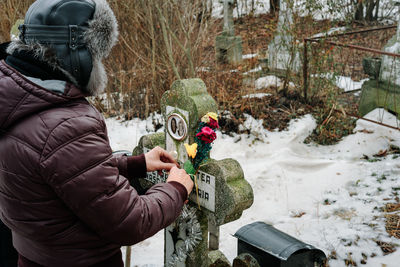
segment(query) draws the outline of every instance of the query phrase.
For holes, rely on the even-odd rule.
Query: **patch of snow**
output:
[[[349,77],[341,76],[337,76],[336,79],[336,85],[340,88],[344,90],[346,92],[357,90],[361,89],[364,82],[369,81],[369,78],[361,80],[360,82],[354,81]]]
[[[331,73],[326,73],[322,74],[312,74],[311,77],[317,77],[324,78],[329,80],[335,78],[335,80],[336,86],[342,89],[346,92],[353,91],[361,89],[364,82],[369,81],[369,78],[363,79],[362,80],[358,82],[351,79],[351,77],[345,76],[335,76]]]
[[[246,99],[247,98],[251,99],[254,98],[263,98],[269,96],[271,96],[271,94],[267,93],[258,93],[256,94],[251,94],[242,96],[242,98]]]
[[[208,67],[200,67],[196,69],[197,71],[202,72],[209,72],[210,70],[210,68]]]
[[[313,35],[312,38],[323,37],[328,36],[335,33],[345,32],[347,28],[345,27],[334,27],[336,28],[332,28],[327,31],[328,32],[323,32]]]
[[[233,14],[235,18],[248,14],[252,11],[252,7],[249,1],[246,1],[240,0],[236,2],[238,3],[237,7],[234,10]],[[269,1],[270,0],[256,0],[258,1],[254,1],[254,15],[268,13],[270,8]],[[212,1],[213,7],[213,11],[212,16],[216,18],[223,18],[223,1],[219,0],[214,0]]]
[[[121,150],[127,150],[132,151],[137,145],[139,141],[142,136],[147,134],[154,133],[154,128],[153,121],[157,121],[159,124],[163,124],[163,118],[161,114],[154,113],[146,120],[135,119],[128,121],[119,120],[115,118],[110,118],[106,119],[106,121],[108,132],[110,144],[114,151]],[[162,127],[156,131],[158,132],[163,131],[165,127]]]
[[[313,8],[309,8],[308,0],[295,0],[294,10],[302,16],[310,15],[317,20],[323,20],[327,19],[334,20],[345,20],[347,16],[352,16],[353,10],[348,6],[352,4],[345,1],[334,1],[322,0],[313,2]],[[396,9],[391,1],[382,1],[380,8],[379,18],[383,18],[387,21],[392,23],[396,20],[397,8]],[[250,1],[242,0],[237,0],[238,4],[233,13],[235,18],[248,14],[252,11]],[[253,9],[255,15],[268,13],[270,9],[270,5],[269,0],[255,0],[254,11]],[[223,0],[212,0],[213,9],[212,16],[216,18],[223,18]],[[338,5],[342,5],[342,8],[337,8]]]
[[[253,73],[258,72],[262,70],[262,68],[263,67],[259,66],[255,68],[250,70],[247,72],[243,73],[243,75],[248,75],[249,73]]]
[[[292,121],[287,130],[281,132],[267,131],[262,126],[262,120],[257,120],[247,115],[246,120],[240,127],[248,130],[251,134],[242,134],[231,137],[217,132],[218,137],[211,152],[211,157],[218,160],[230,157],[235,159],[241,164],[246,178],[254,190],[254,202],[251,208],[245,210],[239,220],[221,226],[220,241],[220,249],[232,263],[237,253],[237,239],[231,236],[241,227],[255,221],[263,221],[271,224],[278,229],[303,241],[323,250],[327,254],[334,250],[337,254],[337,260],[329,260],[329,266],[345,266],[344,261],[350,255],[359,267],[363,253],[368,256],[366,264],[361,266],[373,267],[385,264],[389,267],[397,267],[400,257],[400,249],[390,255],[384,256],[375,239],[399,245],[400,241],[388,235],[385,229],[385,222],[381,208],[393,197],[393,188],[398,186],[398,178],[400,174],[400,161],[390,155],[375,162],[360,159],[365,155],[370,157],[382,150],[388,149],[390,145],[400,146],[400,131],[395,130],[362,120],[358,120],[354,133],[346,137],[336,145],[322,146],[303,142],[317,125],[311,114]],[[133,149],[141,135],[149,132],[146,128],[147,122],[137,120],[121,123],[113,119],[106,120],[113,149]],[[163,266],[163,232],[161,231],[153,237],[133,246],[132,264],[139,266]],[[379,108],[367,114],[366,118],[383,120],[384,123],[397,126],[398,122],[395,116]],[[304,213],[299,219],[292,215]],[[376,257],[370,257],[374,252]]]
[[[18,41],[19,39],[20,38],[16,35],[12,34],[10,36],[11,41]]]
[[[242,58],[245,59],[250,59],[255,57],[259,54],[245,54],[247,55],[243,55]]]
[[[282,85],[283,83],[280,78],[277,77],[272,75],[269,75],[264,77],[258,78],[255,82],[255,87],[256,89],[260,89],[267,88],[273,86],[278,87]]]
[[[269,75],[264,77],[258,78],[255,82],[255,86],[256,90],[272,87],[276,87],[278,88],[283,86],[283,81],[279,78],[275,76],[271,75]],[[287,86],[295,88],[295,84],[293,82],[289,82]]]

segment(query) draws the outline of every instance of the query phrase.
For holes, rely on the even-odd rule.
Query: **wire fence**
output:
[[[306,100],[312,97],[319,92],[332,90],[339,93],[335,94],[335,110],[357,118],[362,119],[395,129],[400,130],[400,123],[399,119],[400,109],[400,54],[394,53],[387,47],[394,46],[397,41],[396,32],[397,26],[383,26],[324,36],[313,37],[304,39],[303,61],[303,93]],[[369,119],[362,117],[375,108],[383,108],[396,116],[395,125],[385,123],[383,115],[375,119]],[[389,43],[384,50],[379,46],[383,43]],[[373,31],[374,38],[370,38]]]

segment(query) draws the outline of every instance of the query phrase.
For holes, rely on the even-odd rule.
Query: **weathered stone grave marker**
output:
[[[278,23],[275,37],[272,41],[268,46],[268,66],[271,72],[280,72],[285,71],[289,69],[296,72],[299,72],[301,67],[300,57],[293,44],[293,37],[290,32],[291,25],[293,24],[293,18],[292,13],[290,9],[286,0],[281,0],[280,5]]]
[[[224,262],[229,266],[225,256],[218,250],[219,244],[219,226],[238,219],[244,210],[250,207],[253,201],[253,192],[251,187],[245,179],[239,163],[233,159],[215,160],[211,159],[201,167],[197,175],[200,209],[197,209],[198,204],[195,189],[191,192],[189,205],[196,208],[196,216],[200,225],[202,240],[187,257],[185,262],[180,262],[175,266],[188,266],[203,267],[211,265],[217,261]],[[194,136],[200,120],[207,112],[217,112],[217,106],[215,101],[207,92],[204,82],[199,79],[177,81],[172,85],[171,89],[164,94],[161,101],[162,112],[166,122],[165,127],[165,135],[159,133],[142,137],[132,154],[138,154],[148,151],[157,145],[163,147],[168,151],[175,154],[180,163],[185,162],[188,158],[184,145],[186,143],[190,144],[194,142]],[[165,231],[165,252],[164,261],[167,266],[172,260],[178,246],[182,246],[187,238],[188,229],[183,225],[172,224]],[[141,186],[150,187],[153,183],[165,181],[166,175],[161,176],[156,173],[149,173],[145,181],[141,181]]]
[[[382,107],[397,114],[400,118],[400,58],[383,54],[382,58],[364,58],[363,65],[365,73],[370,74],[370,80],[363,83],[361,98],[359,106],[359,114],[363,116],[378,107]],[[382,51],[400,55],[400,16],[399,16],[397,32],[388,42],[384,47]],[[400,1],[394,1],[395,5],[400,9]]]
[[[242,40],[240,36],[235,36],[233,16],[233,10],[234,0],[223,0],[224,8],[223,31],[224,32],[216,37],[216,53],[217,61],[225,63],[227,62],[231,64],[239,64],[242,60]]]

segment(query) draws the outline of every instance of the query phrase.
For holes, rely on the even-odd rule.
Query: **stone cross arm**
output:
[[[215,225],[219,226],[235,220],[241,217],[243,211],[252,205],[254,197],[252,188],[249,183],[245,180],[243,171],[240,165],[236,160],[229,158],[221,160],[214,160],[212,159],[204,166],[200,170],[215,177],[215,211],[209,214],[210,218],[214,221]]]

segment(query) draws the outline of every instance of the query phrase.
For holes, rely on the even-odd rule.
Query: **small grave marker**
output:
[[[281,0],[280,5],[278,23],[277,30],[274,38],[268,46],[268,66],[270,71],[279,73],[288,69],[293,70],[291,71],[299,72],[301,67],[300,57],[298,52],[293,44],[293,37],[290,32],[291,25],[293,24],[293,17],[290,9],[288,6],[287,0]]]

